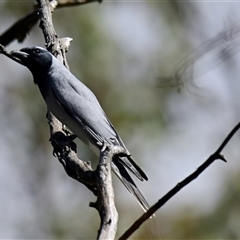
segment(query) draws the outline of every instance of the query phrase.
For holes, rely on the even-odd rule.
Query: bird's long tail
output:
[[[118,158],[114,158],[114,159],[112,162],[112,168],[115,173],[117,176],[122,182],[128,190],[129,192],[133,194],[144,211],[146,211],[149,209],[149,205],[148,203],[136,185],[123,165],[123,164]]]

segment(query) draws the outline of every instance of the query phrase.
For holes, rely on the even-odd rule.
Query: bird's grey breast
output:
[[[80,81],[65,67],[56,59],[49,70],[46,80],[48,94],[44,98],[49,108],[58,119],[62,122],[80,138],[84,142],[89,145],[95,145],[99,141],[111,141],[111,139],[115,140],[115,144],[119,145],[118,141],[119,138],[115,130],[106,116],[96,97],[90,89]]]

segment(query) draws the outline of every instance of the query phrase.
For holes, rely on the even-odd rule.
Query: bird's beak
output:
[[[29,54],[22,49],[19,51],[11,51],[11,53],[10,54],[14,57],[18,58],[20,60],[24,63],[24,61],[28,58]]]

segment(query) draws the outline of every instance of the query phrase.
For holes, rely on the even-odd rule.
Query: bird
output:
[[[125,149],[129,156],[125,157],[115,156],[111,162],[111,167],[113,171],[121,181],[130,193],[134,195],[138,202],[145,212],[149,209],[149,205],[130,175],[129,171],[133,173],[140,181],[148,180],[148,178],[144,172],[133,159],[116,130],[106,115],[99,102],[93,92],[70,72],[57,58],[46,49],[38,46],[28,47],[11,52],[11,55],[21,60],[22,64],[29,69],[33,76],[34,83],[37,84],[49,110],[53,113],[56,118],[64,124],[68,128],[98,156],[99,156],[101,147],[100,147],[99,143],[107,143],[116,146],[120,146]]]

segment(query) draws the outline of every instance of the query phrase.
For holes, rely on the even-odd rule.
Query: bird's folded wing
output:
[[[87,133],[89,137],[95,145],[98,142],[103,142],[105,141],[111,144],[119,145],[126,149],[126,148],[121,139],[118,135],[115,129],[111,123],[106,116],[94,94],[83,84],[77,80],[77,82],[66,84],[66,81],[61,81],[64,85],[60,87],[51,87],[52,91],[56,98],[59,103],[66,112],[80,124],[83,130]],[[132,172],[133,172],[135,176],[141,180],[148,180],[146,175],[133,159],[129,156],[130,157],[119,157],[118,160]],[[112,142],[111,139],[115,139],[115,143]]]

